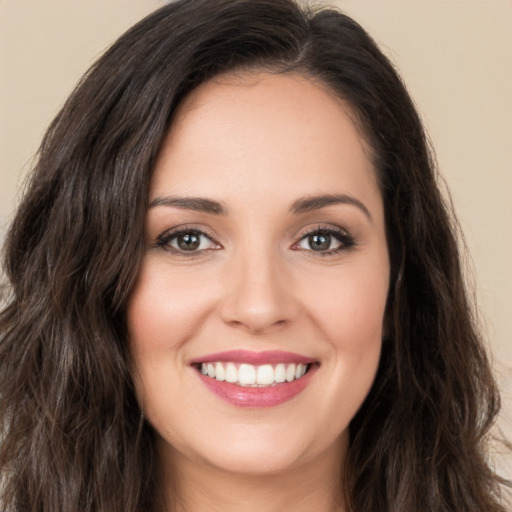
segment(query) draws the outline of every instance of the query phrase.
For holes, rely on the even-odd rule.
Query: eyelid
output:
[[[197,256],[205,252],[222,248],[222,245],[217,240],[215,235],[206,228],[187,224],[183,225],[180,225],[166,230],[157,236],[154,246],[163,249],[173,253],[190,257]],[[215,247],[188,252],[169,246],[170,242],[181,234],[185,234],[186,233],[195,233],[201,236],[207,237]]]
[[[181,256],[196,257],[213,250],[223,249],[222,243],[218,242],[218,237],[209,229],[203,226],[199,227],[196,225],[185,224],[170,228],[158,235],[154,244],[155,248],[161,248],[169,252],[177,254]],[[293,250],[302,251],[314,256],[326,256],[335,254],[350,250],[357,245],[356,238],[345,229],[338,226],[326,224],[318,224],[301,232],[295,242],[289,247]],[[183,250],[170,246],[170,242],[181,234],[186,233],[195,233],[209,239],[214,247],[189,251]],[[308,249],[298,246],[302,241],[309,236],[320,233],[332,236],[341,244],[337,248],[320,251],[316,251],[312,249]]]
[[[302,232],[296,242],[292,244],[291,249],[303,251],[311,255],[320,256],[327,256],[350,250],[357,245],[356,238],[345,229],[338,226],[323,224],[319,224],[309,228]],[[323,251],[315,251],[312,249],[305,249],[298,246],[306,237],[320,233],[331,235],[340,242],[340,246],[336,248]]]

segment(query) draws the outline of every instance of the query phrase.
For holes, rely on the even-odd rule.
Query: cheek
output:
[[[169,400],[169,389],[182,389],[186,368],[183,363],[185,358],[184,349],[194,337],[211,308],[212,299],[205,290],[204,279],[191,279],[183,272],[172,272],[164,262],[147,255],[141,268],[137,284],[127,307],[127,323],[130,352],[134,367],[134,380],[138,399],[148,418],[155,425],[170,425],[169,417],[179,416],[179,403],[176,410]],[[187,390],[181,390],[183,396]]]
[[[308,307],[312,311],[318,325],[324,333],[326,338],[340,350],[352,351],[356,354],[381,341],[389,283],[387,258],[378,265],[354,266],[348,266],[326,277],[312,287],[307,295]]]
[[[141,269],[137,285],[131,298],[127,310],[128,326],[132,351],[136,353],[140,351],[148,352],[153,351],[158,358],[158,350],[167,352],[179,348],[191,335],[194,330],[201,323],[201,319],[207,315],[212,306],[212,301],[204,284],[204,280],[196,278],[192,279],[184,272],[170,272],[166,265],[148,258]]]
[[[343,423],[348,422],[363,402],[372,385],[379,363],[383,334],[383,328],[389,283],[387,257],[382,257],[376,265],[347,266],[318,283],[310,292],[308,298],[311,313],[329,348],[326,350],[329,372],[325,372],[325,380],[322,384],[326,392],[324,405],[327,410],[333,403],[343,403],[343,407],[329,413]],[[349,417],[344,416],[348,411]]]
[[[162,258],[147,254],[140,271],[136,287],[129,301],[127,309],[127,323],[130,351],[135,369],[134,378],[139,402],[144,410],[144,414],[160,433],[169,434],[175,422],[170,419],[179,417],[182,404],[179,397],[186,397],[186,371],[184,349],[194,337],[211,308],[212,300],[205,288],[204,276],[199,279],[190,279],[186,272],[170,267]],[[171,389],[176,391],[171,401],[169,392]]]
[[[365,278],[355,272],[344,277],[343,283],[330,283],[330,301],[324,301],[324,307],[317,311],[318,324],[322,325],[324,338],[329,346],[330,356],[327,360],[328,371],[324,374],[322,384],[324,394],[318,406],[329,420],[327,422],[329,435],[335,436],[338,432],[346,429],[366,398],[373,384],[379,363],[382,345],[383,329],[387,292],[387,281],[382,274]],[[312,302],[319,299],[312,296]]]

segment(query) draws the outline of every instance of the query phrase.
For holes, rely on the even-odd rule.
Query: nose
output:
[[[293,281],[283,262],[270,251],[265,254],[258,250],[257,254],[244,252],[235,259],[230,266],[228,275],[224,284],[224,297],[221,307],[221,316],[223,321],[233,327],[242,329],[252,334],[265,334],[281,328],[294,320],[298,314],[298,302],[293,292]]]

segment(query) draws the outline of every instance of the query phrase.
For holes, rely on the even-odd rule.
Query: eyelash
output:
[[[302,234],[298,241],[293,244],[291,248],[294,250],[302,250],[316,256],[328,256],[347,251],[353,248],[357,245],[355,238],[344,230],[331,226],[323,226],[319,225],[309,230]],[[200,229],[193,227],[184,226],[177,229],[173,229],[165,232],[158,236],[155,246],[182,256],[195,257],[199,256],[207,251],[216,250],[221,247],[216,241],[213,236]],[[200,237],[205,237],[218,247],[213,248],[187,251],[176,248],[170,245],[173,240],[183,234],[193,234]],[[322,251],[316,251],[312,249],[301,249],[298,245],[312,235],[326,235],[332,237],[340,243],[340,246],[334,249]]]
[[[327,235],[332,237],[340,243],[340,246],[334,249],[322,251],[306,250],[305,251],[313,254],[310,255],[321,256],[329,256],[348,251],[357,245],[356,239],[344,230],[343,229],[331,226],[323,226],[319,225],[303,233],[298,241],[293,244],[292,248],[296,248],[297,251],[301,249],[297,247],[302,241],[313,235]]]
[[[198,228],[186,226],[183,226],[179,228],[167,231],[158,236],[155,246],[173,253],[189,257],[195,257],[199,256],[206,251],[213,250],[217,250],[217,248],[205,249],[190,251],[181,250],[170,245],[172,241],[181,235],[190,234],[208,238],[211,242],[220,248],[220,244],[217,243],[212,235]]]

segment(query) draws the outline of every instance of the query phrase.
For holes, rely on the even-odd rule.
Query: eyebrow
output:
[[[372,220],[371,214],[366,206],[358,199],[346,194],[324,194],[326,195],[310,196],[296,200],[291,206],[290,211],[295,214],[299,214],[317,210],[331,205],[340,204],[346,204],[354,206],[361,210],[368,218],[370,220]]]
[[[338,204],[346,204],[354,206],[361,210],[371,221],[372,219],[371,214],[365,205],[358,199],[346,194],[323,194],[325,195],[311,196],[301,198],[293,202],[290,208],[290,212],[297,215],[321,209],[327,206]],[[160,206],[166,206],[202,212],[217,215],[227,215],[227,209],[218,201],[200,197],[183,197],[167,196],[165,197],[157,197],[150,202],[149,209]]]
[[[197,197],[178,197],[169,196],[165,197],[157,197],[150,202],[149,207],[150,209],[158,206],[167,206],[213,214],[218,215],[226,215],[227,212],[225,207],[220,202],[205,198]]]

